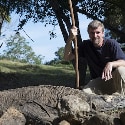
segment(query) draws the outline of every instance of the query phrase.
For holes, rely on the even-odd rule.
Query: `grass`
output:
[[[19,87],[31,86],[36,85],[61,85],[73,87],[75,86],[75,73],[73,69],[73,67],[68,67],[65,65],[56,66],[42,65],[33,65],[16,62],[14,62],[6,60],[0,60],[0,90],[7,89],[11,89]]]
[[[7,60],[0,60],[0,90],[11,89],[22,87],[30,86],[45,85],[53,85],[64,86],[75,87],[75,79],[76,75],[74,69],[72,65],[68,66],[69,65],[56,65],[52,66],[48,65],[34,65],[22,63],[9,61]]]

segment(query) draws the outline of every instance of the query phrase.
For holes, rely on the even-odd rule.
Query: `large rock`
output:
[[[62,86],[54,86],[43,85],[39,86],[34,86],[8,90],[0,92],[0,116],[4,113],[6,114],[1,117],[1,122],[5,124],[2,125],[6,125],[6,120],[2,120],[4,117],[5,119],[9,118],[9,115],[7,117],[6,113],[6,109],[11,110],[8,108],[13,107],[25,116],[26,121],[26,125],[64,125],[68,124],[73,125],[125,125],[125,96],[123,95],[118,94],[112,95],[104,95],[88,94],[80,90]],[[18,116],[16,120],[20,122],[17,123],[22,123],[18,120]],[[12,120],[8,119],[7,121],[11,121]]]
[[[18,111],[18,110],[13,107],[11,107],[8,109],[7,110],[2,116],[0,119],[0,125],[25,125],[26,124],[26,120],[23,114]]]
[[[84,100],[83,100],[75,95],[69,95],[62,97],[59,102],[58,105],[59,116],[64,119],[67,119],[70,123],[71,121],[73,122],[78,121],[82,122],[81,120],[85,118],[86,118],[86,115],[89,111],[90,113],[91,108],[90,110],[90,105]]]

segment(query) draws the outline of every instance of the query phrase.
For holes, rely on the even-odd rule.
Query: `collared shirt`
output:
[[[119,44],[116,40],[112,39],[108,39],[104,38],[104,42],[103,44],[100,48],[94,47],[91,41],[89,40],[85,40],[80,44],[78,48],[79,56],[80,57],[84,57],[87,61],[90,71],[91,77],[94,78],[101,77],[102,75],[103,70],[105,66],[107,63],[108,62],[115,61],[121,59],[125,60],[125,55],[121,48],[120,48]]]

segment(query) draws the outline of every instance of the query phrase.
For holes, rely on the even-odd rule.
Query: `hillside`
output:
[[[69,67],[65,65],[63,66],[57,66],[39,65],[33,65],[16,62],[14,62],[6,60],[0,60],[0,90],[10,89],[23,87],[27,86],[42,85],[52,85],[67,86],[74,87],[75,85],[75,73],[72,66],[70,69]]]
[[[60,121],[60,125],[64,121],[69,124],[74,125],[125,125],[125,99],[124,95],[121,95],[117,93],[110,95],[106,95],[86,94],[82,91],[77,89],[73,89],[66,86],[74,87],[75,83],[75,73],[72,67],[65,65],[48,66],[46,65],[32,65],[15,62],[2,60],[0,62],[0,90],[10,89],[15,88],[19,88],[21,89],[16,89],[5,91],[0,92],[1,98],[0,109],[0,125],[4,125],[1,122],[8,124],[8,119],[11,121],[15,120],[13,125],[17,125],[17,121],[19,123],[18,117],[12,117],[15,111],[15,110],[24,115],[25,120],[22,122],[25,122],[25,125],[44,125],[42,124],[57,125]],[[59,85],[57,86],[37,86],[39,85]],[[10,112],[10,108],[13,108],[14,112]],[[8,112],[9,109],[9,115],[6,115]],[[31,87],[25,87],[29,85]]]

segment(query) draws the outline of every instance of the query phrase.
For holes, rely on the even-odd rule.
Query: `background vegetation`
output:
[[[42,64],[42,59],[44,58],[40,55],[37,56],[30,46],[29,47],[29,42],[27,42],[25,38],[18,33],[17,32],[14,36],[10,36],[6,41],[6,46],[5,51],[4,49],[0,57],[2,59],[7,59],[13,61],[17,61],[25,63],[36,64]]]
[[[34,65],[26,63],[22,63],[5,60],[0,60],[0,90],[11,89],[28,86],[45,85],[57,85],[62,86],[75,87],[75,74],[74,69],[72,65],[57,65],[53,66],[47,65]]]
[[[17,62],[17,61],[30,64],[30,66],[26,66],[19,68],[30,70],[30,68],[33,69],[33,73],[37,72],[39,66],[37,66],[42,64],[42,58],[44,58],[40,55],[36,56],[31,47],[29,46],[27,40],[26,42],[24,37],[18,35],[20,29],[29,21],[33,21],[34,23],[41,22],[42,25],[50,25],[53,27],[59,26],[62,33],[63,39],[64,37],[64,42],[66,42],[69,32],[69,28],[70,29],[72,25],[69,5],[68,0],[1,0],[0,3],[0,35],[2,35],[1,30],[4,22],[9,22],[11,19],[10,15],[13,12],[20,15],[19,21],[20,21],[14,36],[7,40],[7,45],[8,49],[4,51],[4,55],[1,55],[0,59],[8,59]],[[104,23],[106,30],[106,36],[111,38],[115,38],[119,43],[125,43],[125,0],[72,0],[72,3],[73,7],[76,26],[77,26],[79,30],[80,28],[78,15],[80,14],[82,15],[86,15],[87,18],[100,20],[100,21]],[[46,63],[46,65],[50,65],[55,67],[58,63],[58,68],[63,64],[70,66],[72,62],[66,62],[62,60],[63,54],[63,49],[65,48],[59,48],[55,54],[58,57]],[[80,60],[81,63],[79,64],[80,70],[80,81],[84,81],[85,77],[84,72],[81,71],[86,68],[86,64]],[[50,32],[50,38],[54,38],[57,34],[52,29]],[[20,73],[16,72],[17,73],[13,73],[13,76],[21,75],[17,78],[24,78],[24,81],[27,81],[25,84],[28,82]],[[78,41],[78,45],[82,40],[80,30],[77,37]],[[28,72],[26,73],[25,71],[26,75],[32,76],[31,79],[33,78],[32,73]],[[55,78],[53,75],[48,74],[47,79],[48,80],[51,75],[54,78]],[[49,70],[50,74],[52,70],[51,67],[47,67],[51,70]],[[56,79],[60,72],[60,71],[58,69],[58,75],[56,76]],[[18,72],[18,68],[14,67]],[[42,70],[39,71],[42,72],[42,71],[47,72],[42,69]],[[49,81],[45,81],[48,85]],[[64,71],[62,74],[62,79],[63,77],[63,73],[65,73]],[[45,75],[46,74],[42,74],[41,77]],[[3,76],[3,72],[1,70],[2,74]],[[4,64],[2,64],[1,69],[3,65]],[[30,81],[30,78],[26,78],[29,79]],[[39,77],[37,80],[38,81]],[[44,82],[44,77],[43,80]]]
[[[10,21],[9,17],[12,12],[16,12],[15,13],[20,15],[20,21],[18,29],[20,29],[30,20],[31,20],[35,23],[40,22],[46,26],[47,25],[51,25],[55,28],[58,24],[60,28],[65,42],[66,42],[68,36],[68,32],[69,28],[71,28],[72,25],[70,12],[69,1],[67,0],[41,0],[43,1],[37,0],[22,0],[24,1],[16,0],[1,0],[0,3],[0,32],[4,21]],[[73,8],[76,25],[80,30],[78,14],[86,15],[87,18],[100,20],[100,21],[104,23],[105,27],[107,30],[107,36],[114,38],[116,38],[119,42],[124,43],[125,41],[125,1],[123,0],[72,0],[72,2]],[[82,42],[80,31],[79,30],[78,38],[78,42]],[[51,38],[55,37],[56,35],[53,30],[50,33]]]

